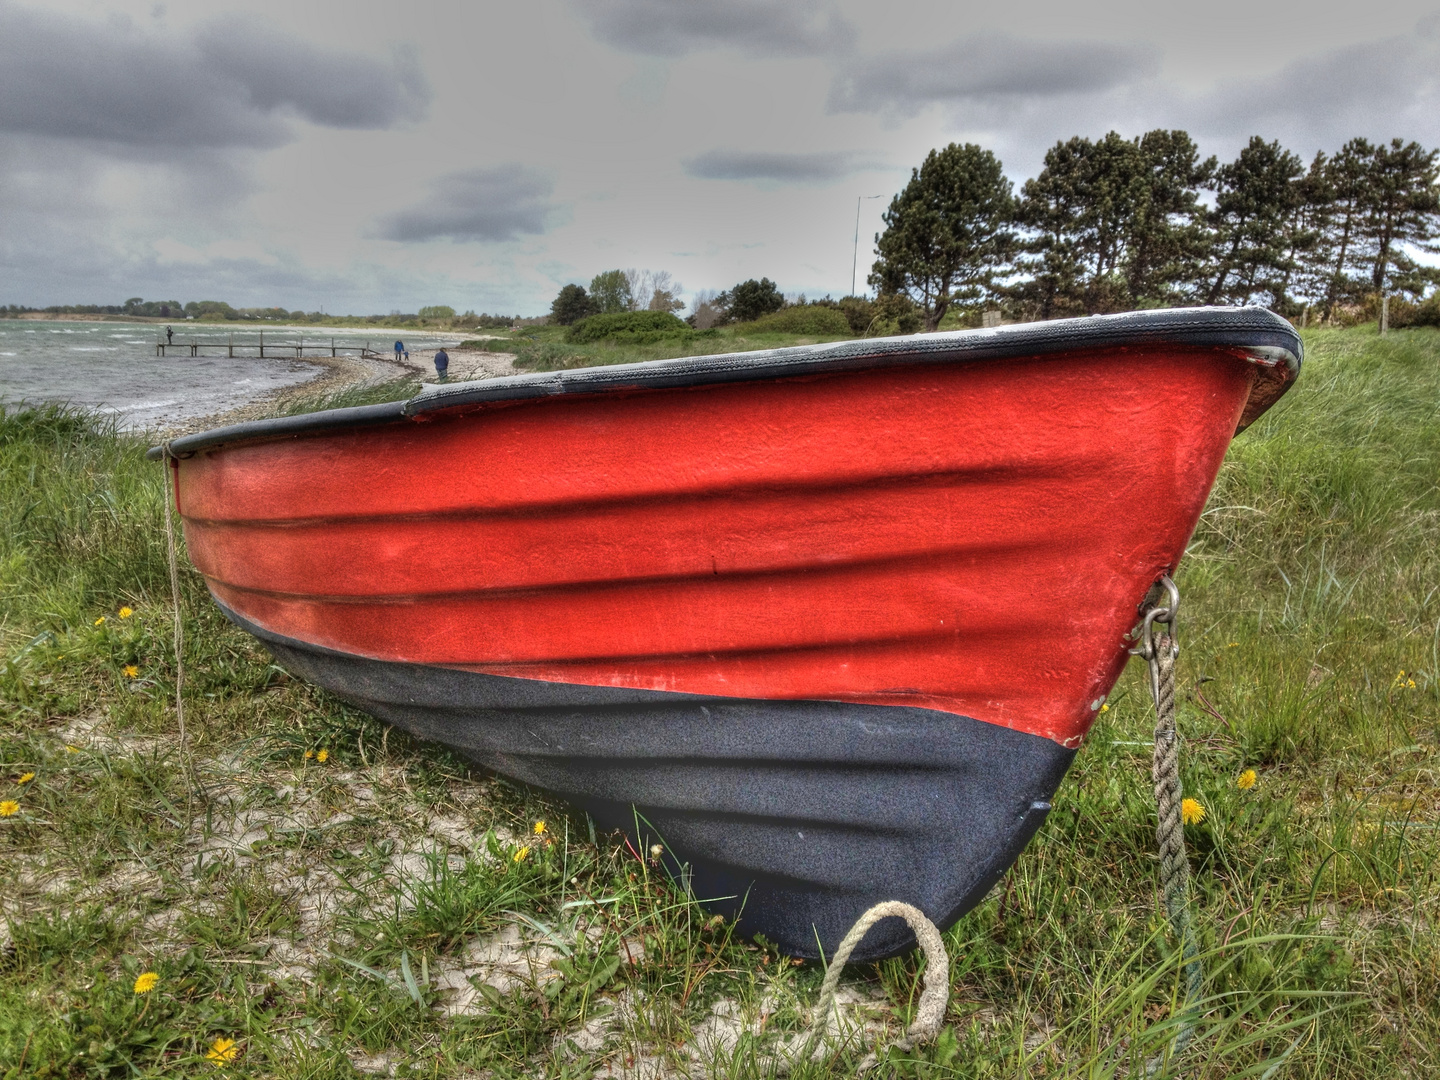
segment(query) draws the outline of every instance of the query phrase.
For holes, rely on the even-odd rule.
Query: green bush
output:
[[[689,325],[669,312],[653,311],[637,311],[595,315],[576,322],[565,334],[566,341],[572,343],[587,343],[605,341],[640,344],[688,336],[695,332]]]
[[[851,336],[852,328],[844,313],[836,308],[816,305],[807,305],[786,308],[764,316],[744,325],[744,330],[752,332],[771,332],[823,336]]]
[[[421,318],[432,318],[436,319],[447,318],[454,318],[456,315],[455,309],[447,305],[432,305],[423,307],[419,310],[418,315]]]
[[[1440,291],[1437,291],[1418,305],[1413,305],[1413,311],[1408,325],[1440,327]]]

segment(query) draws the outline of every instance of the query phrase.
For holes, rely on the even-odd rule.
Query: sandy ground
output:
[[[165,439],[265,417],[299,399],[334,393],[359,385],[383,382],[411,372],[431,383],[436,379],[432,350],[411,352],[408,363],[385,359],[362,359],[355,357],[306,357],[306,362],[316,364],[326,369],[314,379],[268,393],[243,406],[205,417],[192,418],[160,430],[157,435]],[[448,383],[499,377],[516,373],[512,354],[483,352],[449,348]]]
[[[450,360],[448,370],[448,382],[470,381],[518,374],[513,365],[514,354],[485,352],[447,348]],[[435,382],[436,374],[433,362],[434,350],[415,351],[410,354],[409,367],[420,373],[425,382]]]

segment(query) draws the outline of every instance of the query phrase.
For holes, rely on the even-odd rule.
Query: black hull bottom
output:
[[[667,867],[706,907],[739,920],[743,933],[760,933],[792,956],[829,955],[861,912],[883,900],[907,900],[944,928],[980,902],[1036,832],[1075,753],[1047,739],[937,710],[818,701],[743,699],[541,682],[351,656],[270,634],[227,610],[229,618],[264,642],[286,668],[417,737],[444,744],[492,770],[555,793],[588,812],[600,827],[628,832],[640,851],[661,842]],[[853,956],[856,962],[879,959],[911,949],[914,935],[897,919],[876,925]]]

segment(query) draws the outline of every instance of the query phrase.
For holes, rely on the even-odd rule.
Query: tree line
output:
[[[932,150],[884,213],[885,232],[876,235],[877,258],[868,279],[881,296],[907,297],[917,306],[926,329],[934,330],[952,307],[997,307],[1018,320],[1045,319],[1174,305],[1263,304],[1290,318],[1331,320],[1384,294],[1418,302],[1440,279],[1440,269],[1419,264],[1406,249],[1440,253],[1440,194],[1437,190],[1437,152],[1396,138],[1387,144],[1354,138],[1332,155],[1321,152],[1308,164],[1276,142],[1253,137],[1232,163],[1203,158],[1185,131],[1158,129],[1129,140],[1113,132],[1097,140],[1078,137],[1059,142],[1045,154],[1043,170],[1016,193],[995,154],[971,143]]]
[[[563,286],[551,306],[550,321],[560,325],[571,325],[593,315],[646,311],[673,313],[683,309],[685,304],[678,298],[684,287],[672,278],[669,272],[630,268],[603,271],[592,278],[588,292],[584,286],[574,283]]]

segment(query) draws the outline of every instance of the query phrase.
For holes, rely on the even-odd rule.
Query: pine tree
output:
[[[1295,249],[1303,242],[1295,228],[1297,214],[1306,196],[1302,181],[1306,171],[1297,155],[1254,135],[1235,161],[1219,168],[1216,173],[1216,205],[1208,216],[1213,230],[1213,256],[1205,302],[1246,304],[1259,295],[1272,305],[1283,300],[1289,279],[1294,270]]]
[[[1356,138],[1349,141],[1327,164],[1325,177],[1330,196],[1324,228],[1330,257],[1327,283],[1323,301],[1323,315],[1329,321],[1339,303],[1354,299],[1363,286],[1346,273],[1357,261],[1363,262],[1363,253],[1356,251],[1363,242],[1360,233],[1365,211],[1370,161],[1375,150],[1365,138]]]
[[[1097,142],[1078,137],[1059,143],[1047,153],[1041,174],[1024,185],[1019,220],[1031,231],[1020,266],[1033,276],[1014,292],[1043,319],[1059,314],[1111,312],[1181,300],[1199,278],[1208,250],[1199,190],[1209,182],[1214,170],[1214,159],[1201,161],[1192,139],[1186,132],[1158,129],[1131,141],[1112,131]]]
[[[1125,274],[1129,304],[1137,308],[1179,302],[1201,278],[1210,243],[1205,227],[1206,214],[1199,199],[1199,190],[1211,184],[1217,166],[1214,157],[1202,161],[1193,139],[1185,131],[1156,129],[1136,140],[1138,178],[1134,214],[1126,244]]]
[[[882,216],[887,229],[876,237],[878,256],[868,280],[883,293],[908,295],[921,309],[926,330],[934,331],[953,302],[978,303],[997,294],[997,280],[1006,274],[1014,246],[1014,202],[1012,186],[994,154],[973,144],[951,144],[941,150],[932,150]]]
[[[1383,293],[1396,285],[1408,286],[1403,290],[1413,292],[1429,278],[1400,246],[1407,243],[1432,252],[1438,250],[1432,243],[1440,226],[1440,194],[1437,190],[1437,151],[1426,151],[1413,141],[1408,143],[1396,138],[1388,146],[1378,145],[1371,150],[1363,201],[1364,214],[1357,231],[1370,258],[1368,286],[1376,293]]]

